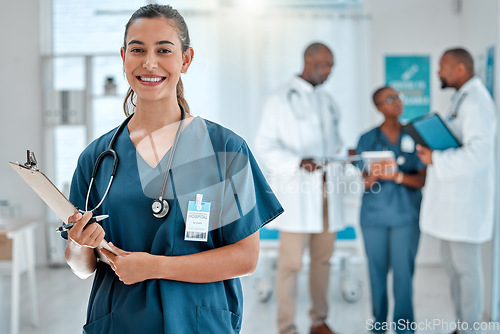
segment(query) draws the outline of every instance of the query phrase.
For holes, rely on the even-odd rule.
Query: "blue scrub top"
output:
[[[363,195],[360,216],[360,225],[364,227],[379,227],[396,226],[408,224],[418,224],[419,220],[420,205],[422,197],[420,189],[411,188],[401,184],[397,184],[393,181],[385,181],[379,180],[380,187],[375,186],[371,189],[367,189]],[[362,135],[359,140],[357,148],[357,154],[367,151],[377,151],[388,150],[393,151],[396,158],[401,156],[404,157],[404,164],[398,166],[399,170],[406,174],[416,173],[426,167],[419,159],[413,143],[413,148],[402,150],[402,138],[409,135],[402,133],[394,146],[384,134],[378,126]],[[362,161],[358,161],[357,165],[362,171],[365,166]],[[412,140],[408,136],[405,140]]]
[[[114,146],[119,158],[117,170],[108,195],[97,213],[110,215],[102,224],[106,234],[105,239],[123,250],[134,252],[146,252],[157,255],[174,256],[193,254],[235,243],[249,236],[283,212],[282,208],[269,186],[244,140],[229,130],[215,123],[196,117],[183,131],[176,150],[165,195],[170,207],[170,213],[163,219],[153,217],[151,209],[152,200],[158,199],[169,151],[155,169],[146,164],[134,147],[126,128],[120,133]],[[242,291],[239,278],[210,283],[197,284],[161,279],[149,280],[131,285],[123,284],[107,264],[99,261],[90,297],[84,333],[121,333],[238,333],[241,327],[242,315]],[[94,163],[99,154],[107,148],[115,129],[91,143],[80,156],[71,186],[70,201],[80,208],[85,208],[85,200]],[[204,242],[184,240],[186,214],[188,202],[194,201],[197,193],[204,194],[203,201],[211,204],[208,240]],[[112,165],[112,159],[109,155],[103,161],[96,176],[90,197],[89,210],[99,203],[107,187]]]

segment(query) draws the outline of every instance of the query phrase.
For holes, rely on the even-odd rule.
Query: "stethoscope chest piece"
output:
[[[158,199],[152,202],[152,210],[154,217],[159,218],[163,218],[168,214],[169,210],[169,205],[166,199]]]
[[[401,155],[397,157],[396,163],[400,166],[404,165],[406,161],[406,158],[402,155]]]

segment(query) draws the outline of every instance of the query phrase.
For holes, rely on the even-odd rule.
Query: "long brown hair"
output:
[[[153,18],[162,17],[173,21],[178,32],[178,35],[181,42],[182,52],[186,52],[190,45],[190,41],[188,29],[183,17],[179,13],[179,12],[168,5],[150,4],[138,9],[131,17],[125,27],[124,42],[123,46],[126,51],[126,40],[129,27],[135,20],[143,18]],[[123,106],[124,111],[127,116],[134,112],[136,107],[136,94],[130,86],[129,88],[124,101]],[[184,109],[186,113],[189,113],[189,107],[187,102],[184,97],[184,86],[180,77],[176,87],[177,97],[177,101]]]

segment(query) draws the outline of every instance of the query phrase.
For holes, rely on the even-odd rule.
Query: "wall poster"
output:
[[[402,124],[430,112],[430,56],[385,56],[386,81],[386,85],[391,86],[402,94],[404,109],[403,113],[400,117]]]

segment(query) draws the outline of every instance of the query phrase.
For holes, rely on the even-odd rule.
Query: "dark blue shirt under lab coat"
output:
[[[393,181],[385,181],[379,180],[380,188],[377,184],[371,190],[369,189],[364,192],[362,202],[360,217],[360,225],[365,227],[394,226],[409,224],[418,224],[419,219],[420,205],[422,197],[420,189],[411,188],[401,184],[397,184]],[[402,148],[402,138],[407,134],[401,134],[394,146],[380,130],[380,127],[376,127],[360,137],[357,148],[357,154],[367,151],[377,151],[388,150],[393,151],[396,158],[403,156],[404,163],[398,166],[399,170],[406,174],[411,173],[416,173],[420,170],[425,169],[425,165],[419,159],[413,144],[413,149]],[[357,165],[362,171],[365,166],[361,160]],[[411,138],[407,137],[404,139],[411,142]]]
[[[157,255],[176,256],[197,253],[235,243],[249,236],[284,211],[264,178],[253,156],[244,140],[229,130],[197,116],[182,132],[175,155],[165,196],[170,205],[170,211],[166,218],[160,219],[153,217],[151,209],[152,200],[158,198],[169,151],[155,169],[147,165],[137,152],[129,136],[127,128],[120,134],[114,146],[119,158],[117,171],[108,195],[96,214],[109,214],[109,218],[101,222],[106,234],[105,239],[123,250],[134,252],[146,252]],[[84,333],[122,334],[133,333],[237,333],[241,330],[242,311],[242,291],[239,278],[211,283],[197,284],[161,279],[148,280],[131,285],[123,284],[107,264],[99,261],[90,297]],[[72,181],[70,199],[78,208],[85,208],[85,200],[94,163],[99,154],[106,149],[115,129],[92,142],[81,155]],[[188,202],[194,200],[197,193],[204,194],[203,201],[211,202],[209,235],[206,242],[184,241],[186,213]],[[107,186],[113,160],[108,156],[103,161],[96,176],[90,197],[89,210],[94,208],[102,197]]]

